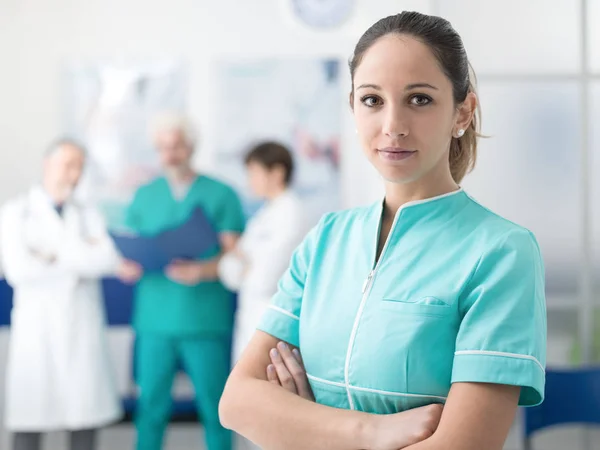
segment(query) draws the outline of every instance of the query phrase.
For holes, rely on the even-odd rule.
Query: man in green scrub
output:
[[[165,174],[142,187],[136,193],[127,213],[127,226],[142,235],[153,235],[183,223],[200,206],[219,234],[219,244],[213,251],[196,261],[173,261],[163,273],[145,273],[136,288],[133,324],[136,334],[136,361],[137,381],[140,392],[136,416],[137,450],[158,450],[162,448],[163,436],[171,414],[171,390],[174,377],[180,362],[188,374],[195,389],[197,408],[205,429],[207,449],[212,450],[231,450],[231,433],[220,425],[218,414],[218,405],[229,371],[234,302],[232,293],[226,290],[217,278],[218,259],[222,253],[233,250],[244,225],[244,217],[239,199],[230,187],[212,178],[195,173],[190,166],[195,144],[194,132],[185,118],[169,114],[159,119],[153,136]]]

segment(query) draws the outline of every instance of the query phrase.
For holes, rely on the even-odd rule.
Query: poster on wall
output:
[[[125,209],[137,187],[157,175],[159,171],[157,155],[151,141],[150,124],[156,115],[166,111],[184,112],[186,104],[186,82],[183,67],[177,63],[133,64],[75,64],[66,66],[64,80],[64,100],[65,128],[68,133],[84,143],[88,152],[87,168],[77,194],[97,205],[105,215],[109,227],[113,229],[123,227]]]
[[[260,205],[260,200],[252,197],[248,188],[243,156],[255,145],[266,140],[275,140],[287,146],[293,153],[295,165],[295,174],[292,187],[304,201],[310,220],[316,221],[322,213],[340,208],[340,155],[341,117],[343,104],[339,73],[341,64],[335,59],[296,58],[292,59],[269,59],[238,61],[221,61],[217,64],[215,100],[216,151],[215,162],[217,174],[236,188],[242,199],[247,215],[251,216]]]

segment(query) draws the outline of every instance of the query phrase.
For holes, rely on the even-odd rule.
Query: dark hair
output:
[[[45,158],[51,156],[59,147],[64,146],[71,146],[76,148],[80,150],[85,158],[87,155],[87,151],[85,147],[82,143],[75,139],[70,137],[63,136],[63,137],[58,138],[53,141],[48,145],[44,154]]]
[[[351,101],[353,97],[354,85],[354,75],[366,52],[376,41],[389,34],[408,35],[422,42],[429,47],[431,51],[438,61],[443,72],[452,83],[454,101],[457,105],[463,102],[470,92],[476,93],[474,78],[462,40],[459,35],[448,21],[440,17],[405,11],[399,14],[381,19],[369,28],[358,41],[349,64],[352,81]],[[472,170],[475,164],[477,155],[477,139],[480,135],[479,128],[481,116],[478,108],[469,127],[461,138],[452,138],[450,149],[450,169],[454,180],[459,183],[466,174]]]
[[[252,162],[258,163],[270,170],[277,166],[283,167],[285,174],[285,184],[289,185],[293,175],[294,169],[294,164],[291,152],[283,145],[276,142],[268,141],[257,145],[250,150],[246,155],[245,160],[245,164],[247,165]]]

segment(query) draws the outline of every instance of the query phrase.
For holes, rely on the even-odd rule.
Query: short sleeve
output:
[[[452,382],[478,382],[521,386],[519,406],[533,406],[543,402],[545,379],[546,342],[546,317],[544,268],[538,245],[532,234],[525,230],[514,230],[507,234],[494,246],[483,255],[460,301],[460,311],[463,317],[457,337],[452,376]]]
[[[242,206],[239,197],[231,188],[227,188],[221,200],[221,204],[219,208],[215,222],[216,227],[218,232],[225,233],[225,232],[242,233],[245,226],[245,219]]]
[[[278,283],[278,289],[264,315],[258,329],[267,333],[294,346],[299,347],[299,329],[302,301],[306,279],[318,240],[321,227],[321,223],[313,228],[294,252],[291,258],[290,265]]]

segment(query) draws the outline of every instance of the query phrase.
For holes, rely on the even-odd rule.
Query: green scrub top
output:
[[[300,348],[317,402],[334,407],[383,414],[395,413],[427,404],[444,402],[453,382],[482,382],[521,386],[520,406],[538,405],[544,397],[546,345],[546,321],[544,268],[538,245],[531,232],[491,212],[460,190],[450,194],[406,204],[398,212],[379,261],[375,261],[383,203],[326,215],[296,250],[287,273],[280,280],[279,289],[263,318],[259,329]]]
[[[186,286],[170,280],[162,273],[145,274],[136,287],[133,320],[134,330],[139,333],[159,333],[174,336],[197,334],[223,335],[232,333],[234,297],[219,281],[202,282],[194,286]],[[128,227],[140,234],[150,236],[183,223],[197,207],[201,207],[219,233],[229,232],[242,233],[244,226],[244,216],[238,196],[229,186],[207,176],[198,176],[192,183],[186,195],[180,199],[174,198],[167,179],[161,177],[139,188],[127,212],[126,222]],[[202,258],[212,258],[221,251],[218,247]]]

